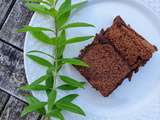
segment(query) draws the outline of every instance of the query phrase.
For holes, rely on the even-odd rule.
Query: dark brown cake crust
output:
[[[96,36],[93,42],[89,45],[84,48],[79,56],[82,60],[86,62],[91,67],[87,68],[77,67],[77,68],[80,72],[88,81],[94,88],[100,91],[100,92],[103,96],[107,96],[111,94],[124,80],[125,78],[129,78],[130,81],[133,73],[133,72],[137,72],[140,66],[144,66],[145,63],[151,58],[153,53],[157,50],[155,46],[152,45],[141,36],[128,26],[126,24],[121,18],[120,16],[117,16],[114,21],[112,26],[105,31],[103,30],[98,34],[96,34]]]

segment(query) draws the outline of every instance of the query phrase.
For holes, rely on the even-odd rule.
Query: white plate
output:
[[[82,117],[78,115],[72,114],[65,112],[64,113],[66,120],[159,120],[160,118],[160,60],[160,56],[159,52],[154,54],[152,59],[147,63],[145,67],[141,68],[139,72],[133,76],[132,81],[125,80],[121,86],[117,89],[108,97],[104,97],[102,96],[88,84],[86,89],[73,91],[72,93],[79,93],[80,97],[74,101],[83,108],[87,115],[86,117]],[[150,9],[145,7],[144,4],[134,0],[89,0],[89,3],[82,9],[78,11],[75,11],[71,17],[70,22],[79,21],[91,23],[96,25],[96,28],[86,28],[75,29],[69,30],[67,36],[69,37],[83,35],[94,34],[100,31],[101,28],[105,28],[110,26],[115,16],[121,15],[127,23],[131,25],[134,29],[148,40],[153,44],[155,44],[160,50],[160,23],[158,18]],[[28,82],[30,83],[41,75],[44,74],[45,70],[44,68],[36,64],[29,59],[24,55],[25,68]],[[24,53],[31,50],[41,50],[52,54],[52,48],[41,43],[36,41],[29,33],[27,33],[25,43]],[[46,16],[43,16],[35,13],[29,25],[36,26],[47,27],[51,28],[54,26],[52,20]],[[73,57],[78,56],[79,50],[92,41],[71,45],[66,48],[64,56],[69,57]],[[75,78],[84,81],[86,80],[72,67],[66,64],[61,72],[61,74],[69,75]],[[36,97],[42,100],[46,100],[46,95],[42,92],[32,92]],[[60,92],[59,97],[64,96],[68,92]],[[73,0],[74,3],[77,0]]]

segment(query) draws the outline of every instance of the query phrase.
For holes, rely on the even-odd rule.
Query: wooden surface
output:
[[[9,99],[9,95],[6,93],[2,91],[0,91],[0,114],[1,114],[6,104]]]
[[[14,1],[12,0],[0,0],[0,14],[1,12],[0,19],[0,29],[2,27],[3,23],[4,23],[6,18],[12,7],[14,3]]]
[[[37,115],[34,113],[29,114],[27,117],[23,118],[20,117],[20,114],[22,110],[26,104],[23,102],[11,96],[9,99],[9,100],[6,105],[4,110],[3,111],[1,115],[0,120],[36,120],[38,119],[38,115]]]
[[[8,17],[4,23],[0,31],[0,38],[5,41],[21,49],[23,49],[24,39],[24,33],[17,33],[16,30],[20,28],[24,25],[28,24],[33,13],[29,12],[29,10],[24,7],[24,5],[20,1],[22,0],[18,0],[14,5],[9,15],[8,16]]]
[[[30,114],[25,118],[20,118],[20,114],[22,110],[26,104],[23,95],[25,94],[29,94],[17,89],[19,87],[27,83],[26,80],[24,69],[23,60],[23,47],[25,34],[21,33],[17,33],[16,30],[24,25],[28,24],[33,14],[32,12],[29,12],[20,0],[0,0],[0,120],[42,120],[41,116],[34,113]]]

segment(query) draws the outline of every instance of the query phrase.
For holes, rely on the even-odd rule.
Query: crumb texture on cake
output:
[[[148,59],[152,57],[152,53],[156,50],[155,47],[146,40],[140,35],[134,31],[131,27],[126,25],[126,24],[119,15],[114,20],[113,25],[105,31],[105,38],[110,41],[114,46],[116,48],[131,67],[133,69],[135,69],[141,65],[139,64],[142,64],[149,60]]]
[[[89,68],[77,67],[77,68],[82,75],[88,80],[88,82],[104,96],[108,96],[109,95],[123,82],[126,77],[130,80],[131,80],[133,72],[137,72],[140,66],[144,66],[145,63],[151,58],[153,53],[157,50],[157,48],[146,40],[140,35],[136,32],[128,25],[124,22],[120,16],[117,16],[114,20],[112,26],[104,31],[105,30],[101,30],[100,33],[96,34],[96,36],[91,44],[82,49],[80,54],[79,57],[81,59],[85,62],[90,66]]]
[[[122,80],[122,78],[125,78],[128,74],[130,71],[129,67],[117,53],[111,45],[107,44],[96,44],[92,46],[90,46],[90,47],[82,59],[91,66],[87,69],[80,69],[80,71],[88,80],[91,85],[98,90],[105,96],[112,92],[117,86],[119,84],[121,84]]]

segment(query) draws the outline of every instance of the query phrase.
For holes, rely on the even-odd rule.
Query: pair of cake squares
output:
[[[152,56],[155,51],[157,51],[157,48],[146,40],[140,35],[136,32],[128,25],[124,22],[120,16],[117,16],[114,20],[112,26],[106,29],[105,31],[103,30],[98,34],[96,34],[96,36],[91,44],[85,47],[81,52],[79,56],[80,59],[87,63],[90,67],[86,68],[80,67],[77,68],[80,72],[88,81],[88,82],[104,96],[109,96],[127,77],[130,81],[132,76],[133,72],[137,72],[140,67],[145,65],[145,64]]]

